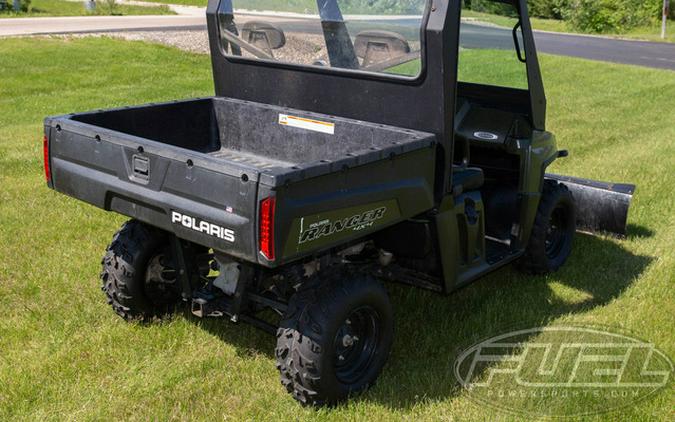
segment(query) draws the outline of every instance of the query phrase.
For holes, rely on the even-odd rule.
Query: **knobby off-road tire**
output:
[[[114,311],[125,320],[146,320],[170,314],[181,301],[180,285],[171,261],[170,237],[166,232],[135,220],[130,220],[124,224],[114,236],[102,260],[102,289]]]
[[[529,242],[524,255],[517,263],[517,267],[522,271],[529,274],[543,274],[553,272],[559,269],[566,261],[571,252],[573,239],[576,228],[576,220],[574,199],[568,188],[563,184],[550,180],[545,180],[542,195]]]
[[[276,358],[282,384],[293,397],[304,405],[333,405],[363,391],[373,384],[381,371],[389,355],[393,339],[393,312],[384,286],[372,277],[347,272],[329,270],[306,283],[290,300],[289,305],[277,332]]]

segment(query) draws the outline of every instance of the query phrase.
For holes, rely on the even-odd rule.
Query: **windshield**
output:
[[[289,1],[267,0],[221,0],[218,11],[221,45],[226,55],[256,60],[273,61],[289,64],[326,67],[414,77],[418,76],[421,70],[421,53],[423,41],[420,36],[427,0],[299,0]]]

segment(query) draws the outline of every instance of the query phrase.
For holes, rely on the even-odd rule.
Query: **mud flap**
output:
[[[627,218],[630,205],[636,186],[631,184],[610,183],[553,174],[545,174],[546,179],[555,180],[565,184],[573,194],[576,203],[577,223],[577,229],[581,231],[596,232],[603,232],[625,237],[627,228]]]

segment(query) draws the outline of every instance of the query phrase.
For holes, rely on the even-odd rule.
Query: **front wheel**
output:
[[[289,306],[277,332],[276,359],[282,383],[295,399],[306,405],[316,405],[335,404],[363,391],[374,383],[386,361],[393,341],[393,313],[386,291],[380,282],[369,276],[333,272],[319,276],[291,298]]]
[[[572,194],[565,185],[551,180],[545,180],[542,195],[529,242],[524,256],[517,263],[520,270],[532,274],[543,274],[553,272],[560,268],[566,261],[571,252],[573,239],[576,228],[575,206]]]

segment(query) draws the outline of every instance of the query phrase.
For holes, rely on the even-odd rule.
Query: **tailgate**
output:
[[[44,132],[49,136],[50,161],[53,189],[106,210],[120,213],[174,233],[181,238],[216,249],[246,260],[257,262],[255,228],[259,171],[245,164],[216,159],[206,154],[177,147],[71,120],[68,116],[46,119]]]

